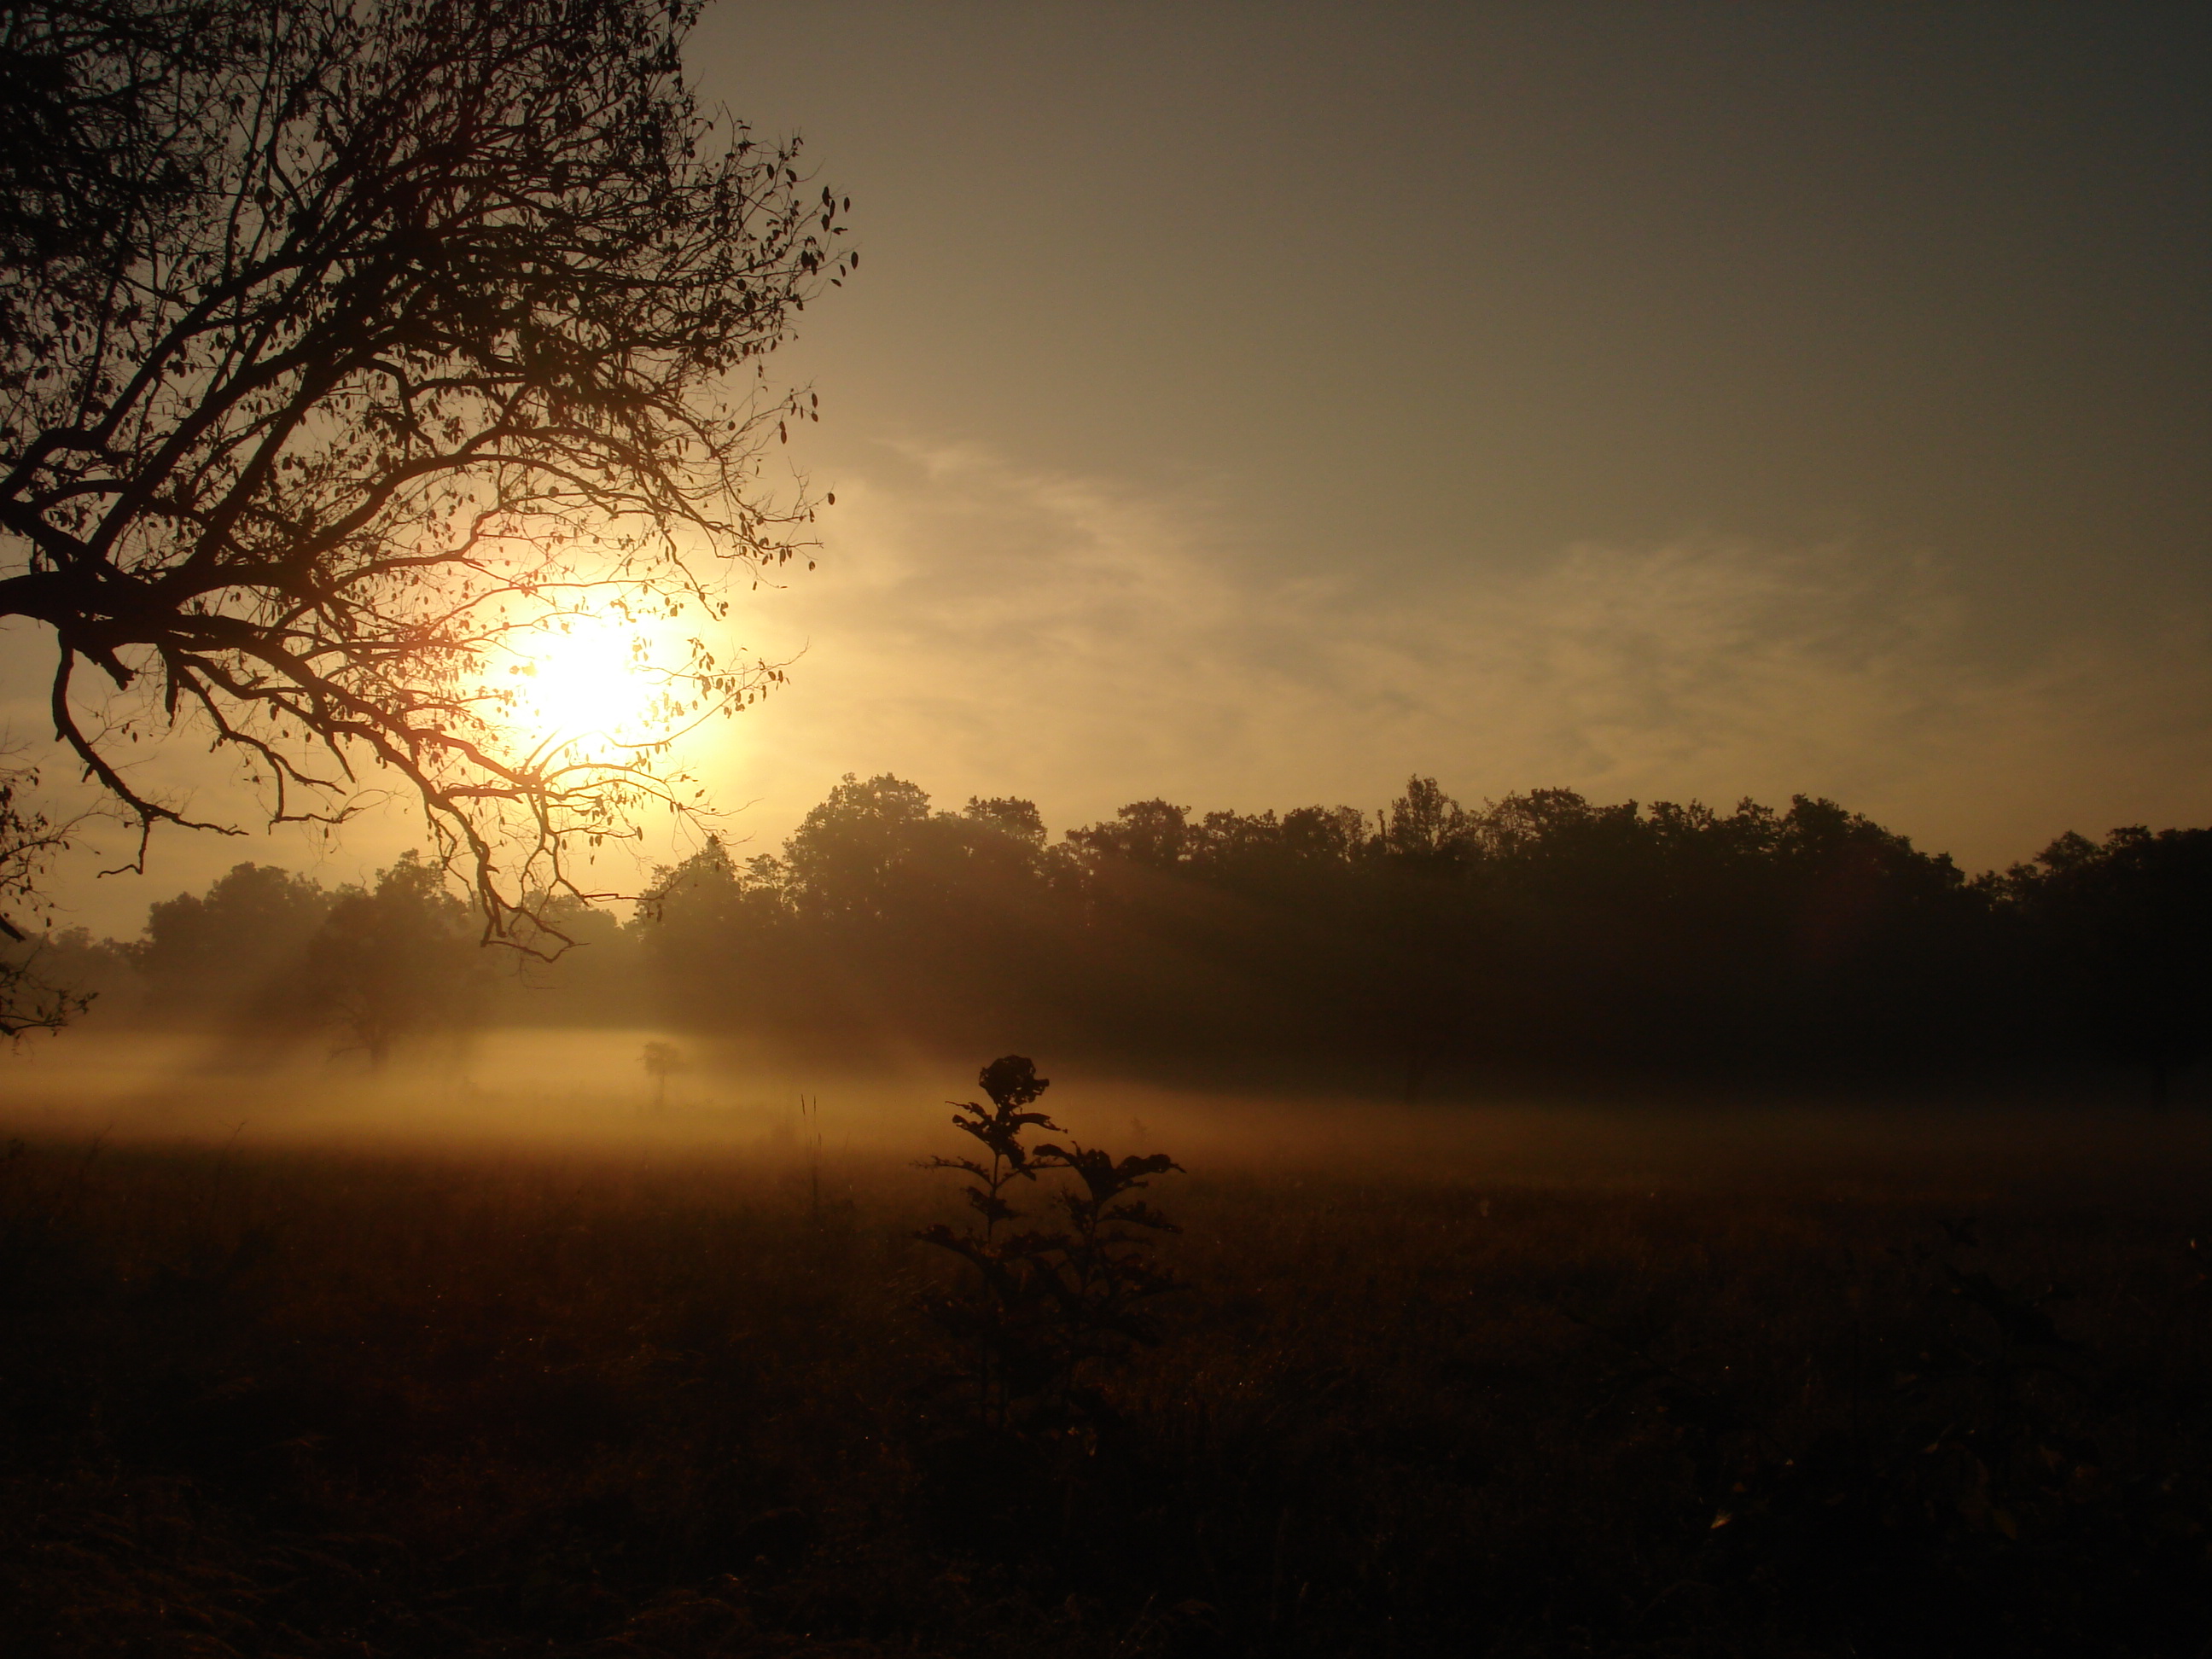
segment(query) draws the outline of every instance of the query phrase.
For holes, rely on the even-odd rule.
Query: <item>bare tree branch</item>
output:
[[[0,173],[0,613],[44,623],[57,653],[51,706],[58,739],[141,830],[192,822],[129,784],[112,744],[196,725],[264,782],[271,821],[343,822],[368,771],[396,771],[421,801],[443,862],[474,890],[487,937],[525,943],[558,936],[535,912],[569,894],[569,849],[635,833],[642,807],[689,808],[668,740],[708,715],[744,707],[781,677],[702,642],[727,613],[727,585],[803,557],[811,507],[763,492],[762,460],[813,399],[769,386],[764,365],[818,283],[846,274],[842,203],[801,176],[797,143],[762,144],[739,123],[716,135],[681,79],[680,47],[696,8],[603,0],[87,0],[0,9],[0,68],[18,143]],[[654,727],[587,749],[526,729],[511,672],[576,614],[693,628],[678,660],[641,665],[659,692]],[[80,660],[114,689],[88,703]]]

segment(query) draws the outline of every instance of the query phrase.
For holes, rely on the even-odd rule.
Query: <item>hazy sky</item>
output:
[[[841,504],[823,519],[821,568],[747,608],[742,638],[794,663],[791,684],[705,758],[743,833],[770,845],[844,772],[897,771],[955,806],[970,793],[1030,794],[1057,829],[1155,793],[1200,808],[1384,802],[1418,769],[1467,799],[1559,784],[1606,799],[1831,795],[1977,867],[2027,855],[2062,829],[2212,822],[2212,8],[2080,4],[856,4],[710,9],[691,56],[702,91],[771,135],[801,130],[821,179],[853,199],[860,276],[809,310],[786,367],[823,397],[800,459]],[[145,902],[265,849],[170,838],[146,884],[106,884],[82,919],[130,927]],[[408,842],[401,820],[372,826],[327,867],[339,878]]]

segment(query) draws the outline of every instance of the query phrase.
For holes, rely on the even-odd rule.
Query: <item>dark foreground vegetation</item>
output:
[[[1060,1415],[980,1416],[941,1311],[968,1268],[915,1236],[963,1213],[937,1177],[904,1166],[565,1162],[33,1146],[0,1167],[0,1591],[10,1654],[398,1655],[2169,1655],[2201,1653],[2212,1621],[2212,1309],[2203,1261],[2212,1213],[2125,1206],[1926,1203],[1494,1189],[1356,1178],[1158,1172],[1150,1196],[1184,1229],[1159,1250],[1184,1287],[1146,1302],[1160,1343],[1086,1370],[1091,1403]]]
[[[1761,1091],[2047,1086],[2163,1098],[2212,1048],[2212,830],[2115,829],[2100,841],[2063,835],[2032,861],[1977,877],[1835,803],[1798,798],[1785,809],[1593,802],[1566,790],[1539,790],[1466,809],[1424,777],[1388,806],[1200,815],[1156,799],[1051,841],[1033,803],[981,798],[945,812],[913,784],[887,775],[840,784],[774,855],[709,845],[659,876],[629,920],[568,902],[539,907],[579,946],[549,967],[477,948],[478,928],[434,867],[404,859],[367,887],[331,890],[281,870],[243,865],[205,891],[157,903],[137,941],[51,940],[39,971],[100,994],[93,1018],[228,1030],[240,1046],[322,1046],[380,1060],[398,1045],[488,1023],[641,1025],[851,1064],[917,1054],[952,1060],[1011,1044],[1119,1074],[1403,1095],[1741,1084]]]

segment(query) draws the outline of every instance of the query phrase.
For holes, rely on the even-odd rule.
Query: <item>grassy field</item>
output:
[[[0,1587],[10,1654],[401,1655],[2179,1655],[2212,1651],[2212,1199],[2065,1188],[1959,1196],[1738,1182],[1714,1189],[1485,1182],[1473,1173],[1200,1161],[1152,1194],[1185,1230],[1165,1250],[1187,1287],[1159,1302],[1165,1341],[1096,1376],[1109,1407],[1079,1433],[989,1431],[936,1382],[959,1358],[924,1307],[958,1267],[911,1234],[957,1212],[947,1184],[895,1156],[385,1149],[21,1142],[0,1169]]]

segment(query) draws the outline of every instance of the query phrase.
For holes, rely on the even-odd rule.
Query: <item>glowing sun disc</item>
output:
[[[520,728],[549,740],[599,736],[619,741],[634,741],[644,735],[644,726],[660,688],[635,655],[636,629],[579,617],[537,637],[526,652],[531,672],[520,680],[515,722]]]

